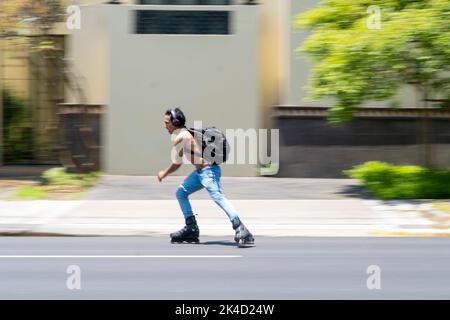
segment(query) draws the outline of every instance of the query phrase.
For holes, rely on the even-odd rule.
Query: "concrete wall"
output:
[[[296,0],[288,0],[290,5],[289,8],[288,18],[286,19],[287,29],[290,35],[287,49],[288,53],[286,56],[288,62],[289,78],[286,94],[283,105],[302,105],[319,106],[324,104],[324,102],[311,102],[306,100],[307,93],[305,88],[311,69],[311,62],[306,54],[301,54],[297,52],[297,48],[307,37],[310,31],[306,30],[297,30],[293,28],[293,21],[296,15],[317,6],[320,0],[304,0],[300,1]]]
[[[179,106],[185,111],[188,125],[192,125],[194,120],[202,120],[204,125],[214,125],[221,129],[232,128],[260,128],[260,106],[258,45],[260,17],[260,6],[176,6],[157,6],[157,10],[232,10],[232,35],[172,35],[134,34],[134,9],[153,10],[155,6],[117,5],[95,5],[82,7],[82,29],[73,33],[70,50],[77,69],[87,89],[88,104],[105,104],[103,140],[105,148],[103,170],[111,174],[155,174],[170,164],[170,138],[163,126],[163,114],[167,108]],[[224,165],[224,174],[249,176],[257,173],[255,165]],[[177,172],[182,175],[190,171],[192,167],[185,166]]]
[[[423,123],[420,117],[416,115],[393,116],[393,112],[386,111],[384,116],[373,116],[358,117],[353,121],[341,126],[332,126],[328,124],[324,115],[313,116],[304,114],[277,117],[276,122],[280,130],[280,167],[278,177],[306,177],[327,178],[344,177],[342,171],[367,161],[384,161],[395,164],[403,165],[407,164],[424,165],[424,154],[425,148],[422,142],[421,132]],[[450,168],[450,112],[441,118],[437,117],[430,120],[429,131],[430,150],[432,165],[443,168]]]

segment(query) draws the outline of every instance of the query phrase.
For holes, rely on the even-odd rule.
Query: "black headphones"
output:
[[[170,110],[171,116],[171,121],[174,126],[179,127],[181,123],[180,119],[177,118],[177,114],[175,110],[176,109],[172,109]]]

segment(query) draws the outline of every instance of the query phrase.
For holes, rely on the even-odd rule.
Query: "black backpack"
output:
[[[196,140],[198,144],[202,146],[202,157],[212,164],[218,164],[225,163],[228,159],[229,154],[230,150],[230,146],[226,138],[225,134],[215,127],[201,128],[203,129],[195,128],[189,128],[188,130],[193,136]]]

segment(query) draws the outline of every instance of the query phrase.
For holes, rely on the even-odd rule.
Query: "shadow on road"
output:
[[[366,199],[367,200],[371,199],[375,199],[371,194],[370,192],[365,189],[362,185],[348,185],[343,187],[340,191],[336,192],[336,194],[337,194],[352,198]]]
[[[226,240],[220,241],[221,240],[217,241],[208,241],[199,243],[199,245],[217,245],[228,246],[232,246],[236,247],[237,246],[235,242],[233,241],[224,241]]]
[[[0,179],[7,179],[30,180],[34,180],[41,181],[41,176],[43,172],[49,169],[56,167],[60,167],[61,166],[56,164],[54,165],[6,165],[0,166]]]

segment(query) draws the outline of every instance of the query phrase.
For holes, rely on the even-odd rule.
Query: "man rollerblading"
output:
[[[190,194],[205,188],[213,201],[226,213],[235,231],[235,241],[239,247],[250,246],[254,244],[254,237],[241,221],[236,210],[224,195],[222,186],[220,182],[221,174],[220,164],[225,162],[228,154],[226,148],[227,144],[217,144],[218,141],[227,140],[222,133],[215,128],[208,128],[200,131],[200,141],[197,140],[199,137],[194,131],[198,129],[192,129],[188,130],[185,126],[185,117],[183,113],[179,108],[166,110],[164,117],[164,124],[166,129],[172,136],[176,155],[172,154],[172,164],[165,170],[159,171],[157,176],[160,183],[166,177],[177,170],[182,164],[182,157],[185,156],[189,162],[195,166],[195,170],[183,181],[176,191],[176,196],[185,219],[186,224],[183,228],[176,232],[170,234],[172,244],[185,242],[192,243],[199,243],[199,229],[190,203],[188,198]],[[206,153],[203,149],[214,150],[214,155]],[[211,149],[209,143],[217,143]],[[214,139],[210,139],[213,135]]]

